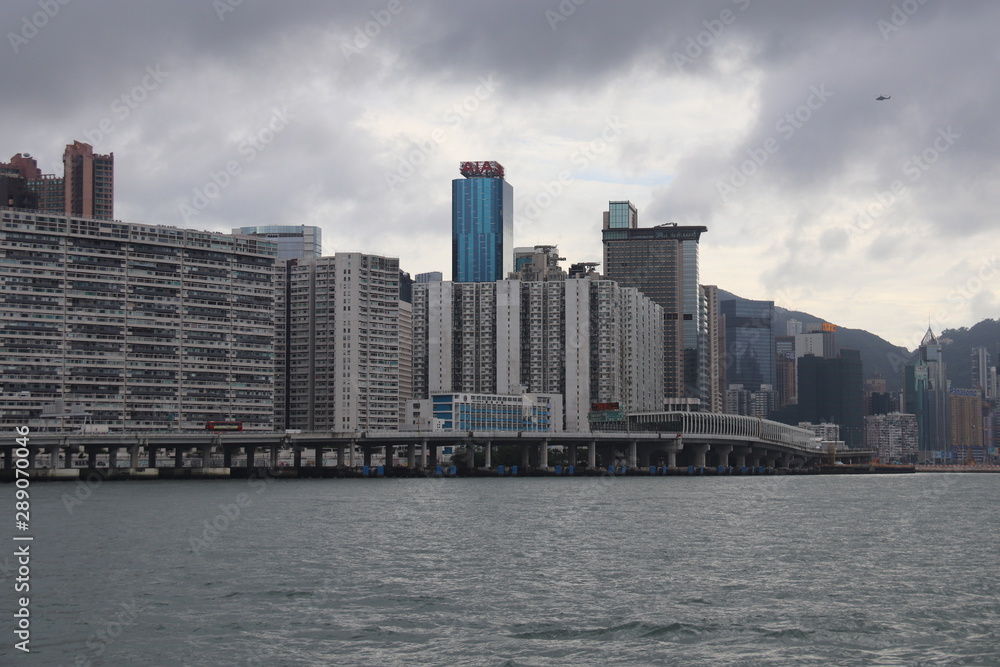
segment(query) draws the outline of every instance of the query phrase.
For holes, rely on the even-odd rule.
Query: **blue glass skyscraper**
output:
[[[504,179],[503,167],[495,162],[462,162],[459,169],[465,178],[453,180],[452,229],[452,281],[457,282],[492,282],[504,279],[513,269],[513,188]]]

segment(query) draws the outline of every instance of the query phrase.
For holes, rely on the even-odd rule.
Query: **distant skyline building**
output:
[[[704,407],[710,405],[708,359],[707,317],[699,281],[698,244],[701,234],[708,231],[704,226],[680,226],[668,223],[649,228],[639,228],[636,207],[627,201],[612,201],[604,213],[602,235],[604,276],[623,285],[634,287],[664,309],[664,397],[673,398],[685,397],[699,399]]]
[[[558,247],[550,245],[539,245],[529,248],[515,248],[515,263],[516,271],[507,277],[528,281],[566,280],[568,274],[559,265],[559,261],[566,259],[559,256]]]
[[[973,347],[971,353],[971,361],[972,387],[982,389],[986,398],[995,398],[993,379],[994,375],[990,352],[986,347]]]
[[[708,404],[702,407],[712,413],[725,413],[725,401],[727,385],[725,363],[725,332],[724,320],[721,315],[719,296],[719,288],[714,285],[703,285],[701,287],[706,306],[706,357],[708,393]]]
[[[301,225],[265,225],[263,226],[247,226],[232,229],[234,234],[250,235],[270,240],[276,243],[278,247],[278,259],[305,259],[318,257],[322,256],[322,231],[320,227]]]
[[[414,281],[415,284],[425,284],[431,282],[441,282],[443,279],[443,273],[439,271],[433,271],[431,272],[427,272],[416,274]]]
[[[95,154],[90,144],[75,141],[67,146],[64,155],[64,173],[65,205],[64,210],[67,215],[109,220],[114,219],[114,154],[103,155]]]
[[[765,384],[759,389],[751,391],[744,388],[738,384],[732,384],[726,391],[726,397],[725,412],[728,414],[750,416],[766,418],[775,410],[778,398],[778,393]]]
[[[822,328],[816,327],[810,327],[818,330],[794,335],[794,346],[795,358],[799,358],[808,354],[824,358],[835,358],[837,354],[837,349],[835,336],[836,326],[828,323],[823,323]]]
[[[745,390],[758,391],[764,384],[771,390],[775,385],[775,348],[772,330],[773,311],[774,307],[773,301],[757,301],[738,298],[720,301],[720,311],[725,318],[727,355],[727,380],[729,384],[741,384]]]
[[[798,414],[797,421],[806,421],[816,424],[827,422],[840,425],[843,439],[847,447],[858,448],[864,446],[864,391],[862,361],[859,350],[846,349],[841,351],[837,358],[825,358],[812,355],[807,355],[797,360]]]
[[[921,455],[921,460],[935,458],[935,452],[947,454],[951,452],[950,439],[949,383],[943,358],[942,346],[929,326],[918,349],[916,362],[904,368],[903,406],[906,413],[915,414],[917,418]]]
[[[90,144],[75,141],[65,147],[63,158],[63,175],[43,174],[37,165],[37,161],[29,153],[19,153],[12,157],[10,163],[0,163],[0,174],[9,178],[22,179],[24,188],[35,195],[29,198],[20,197],[16,203],[12,202],[9,195],[0,201],[0,205],[13,205],[39,211],[93,219],[110,220],[114,218],[114,153],[106,155],[95,154]],[[18,187],[8,184],[7,189]]]
[[[915,415],[894,413],[872,415],[865,417],[865,449],[874,450],[878,458],[884,463],[897,461],[905,463],[916,463],[918,454],[918,437],[917,420]]]
[[[953,451],[952,455],[956,462],[983,462],[985,454],[983,449],[987,437],[983,395],[979,389],[965,389],[951,388],[949,392],[950,430],[950,442]]]
[[[504,178],[504,167],[495,161],[460,163],[460,172],[465,178],[452,180],[452,281],[462,283],[493,282],[504,279],[514,270],[513,243],[513,188]]]

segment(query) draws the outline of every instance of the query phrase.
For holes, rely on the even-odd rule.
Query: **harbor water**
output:
[[[31,484],[30,656],[16,650],[11,617],[21,593],[14,593],[14,485],[0,487],[11,515],[0,606],[7,620],[0,665],[1000,665],[1000,475],[919,474],[911,475],[619,478],[298,480],[279,479],[41,483]]]

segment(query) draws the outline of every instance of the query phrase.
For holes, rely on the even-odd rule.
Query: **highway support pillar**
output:
[[[692,459],[692,465],[704,467],[706,464],[706,454],[710,445],[704,444],[691,445]]]
[[[740,468],[747,465],[746,457],[750,450],[750,447],[746,446],[738,446],[733,448],[733,456],[732,465],[737,468]]]
[[[733,445],[712,445],[711,447],[713,452],[717,455],[717,466],[729,467],[729,455],[733,449]]]

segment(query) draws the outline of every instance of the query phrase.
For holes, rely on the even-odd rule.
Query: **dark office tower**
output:
[[[316,258],[322,256],[322,231],[319,227],[302,225],[265,225],[263,226],[249,226],[232,229],[234,234],[250,235],[270,240],[278,244],[278,259],[303,259]]]
[[[104,155],[95,154],[91,145],[76,141],[66,147],[64,154],[65,213],[69,215],[108,220],[113,219],[114,165],[114,154]]]
[[[721,301],[720,306],[721,313],[725,317],[726,337],[727,380],[730,385],[739,384],[746,390],[758,392],[763,384],[769,389],[775,389],[775,347],[772,329],[773,309],[773,301],[757,301],[738,298]]]
[[[0,174],[0,206],[5,206],[15,208],[37,210],[38,200],[38,195],[28,188],[26,180],[20,176]]]
[[[680,226],[670,223],[650,228],[638,228],[636,209],[629,201],[609,202],[609,210],[604,213],[603,243],[604,249],[603,264],[605,277],[625,286],[636,287],[644,295],[662,307],[664,311],[665,398],[699,398],[704,410],[710,403],[708,357],[705,347],[708,343],[706,309],[698,279],[698,241],[707,228],[703,226]]]
[[[513,188],[504,179],[504,169],[498,162],[460,162],[460,172],[465,178],[452,180],[452,282],[493,282],[505,279],[513,269]]]
[[[864,442],[864,391],[862,377],[862,363],[859,350],[841,350],[837,358],[823,358],[809,354],[798,359],[798,419],[816,424],[831,423],[840,425],[842,438],[847,446],[857,448],[862,447]]]
[[[408,272],[400,271],[399,276],[399,300],[406,303],[412,303],[412,288],[415,282]]]

